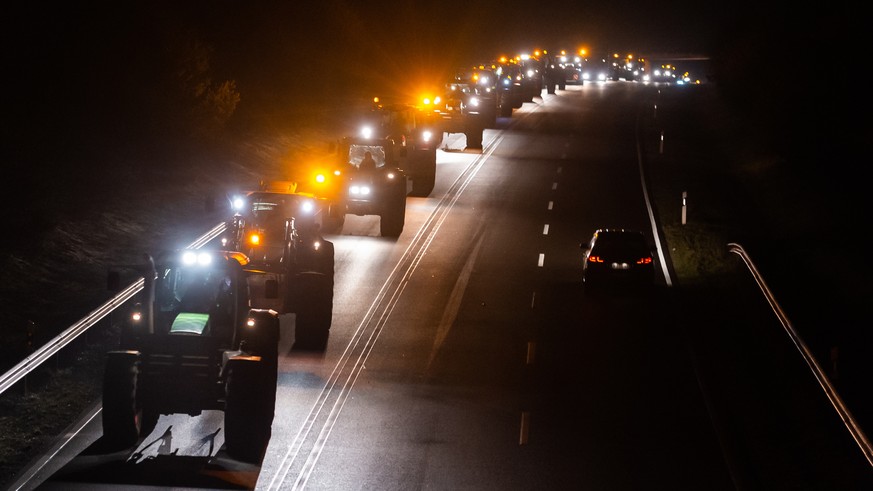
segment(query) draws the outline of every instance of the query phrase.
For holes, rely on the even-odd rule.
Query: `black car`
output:
[[[628,229],[598,229],[587,244],[579,244],[583,251],[583,266],[582,277],[586,290],[596,289],[602,287],[641,287],[646,288],[652,286],[654,281],[654,271],[653,250],[642,232]]]

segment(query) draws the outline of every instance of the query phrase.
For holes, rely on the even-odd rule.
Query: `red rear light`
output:
[[[605,261],[600,256],[592,255],[593,256],[589,256],[588,261],[591,262],[602,263]]]
[[[652,262],[652,258],[649,256],[641,258],[640,259],[636,261],[636,264],[646,265],[647,264],[651,264]]]

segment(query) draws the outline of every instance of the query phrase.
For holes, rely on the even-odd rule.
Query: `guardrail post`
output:
[[[34,351],[34,346],[33,342],[38,327],[35,321],[31,320],[27,320],[27,323],[25,327],[25,343],[26,351],[29,357]],[[27,374],[23,377],[22,384],[23,394],[27,397],[29,390]]]

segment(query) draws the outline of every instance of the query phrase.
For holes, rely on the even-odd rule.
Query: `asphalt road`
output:
[[[315,354],[293,350],[293,316],[283,317],[278,398],[271,442],[260,468],[227,461],[220,452],[222,413],[165,417],[138,448],[122,455],[99,454],[99,416],[71,439],[23,489],[145,489],[154,485],[201,489],[793,489],[873,489],[873,472],[751,280],[746,289],[693,298],[675,293],[667,251],[657,257],[658,286],[650,296],[585,296],[580,286],[581,258],[580,244],[599,226],[643,229],[655,243],[659,239],[642,185],[640,156],[658,149],[639,151],[640,109],[651,102],[652,90],[636,83],[575,86],[527,105],[486,133],[483,152],[463,151],[463,136],[453,135],[438,156],[437,185],[429,198],[409,198],[405,231],[396,241],[378,237],[378,217],[349,217],[341,234],[327,237],[336,244],[335,314],[327,350]]]

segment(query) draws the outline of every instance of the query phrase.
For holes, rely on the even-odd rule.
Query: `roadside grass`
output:
[[[44,452],[76,419],[100,401],[103,362],[108,343],[90,343],[77,353],[75,361],[61,368],[53,366],[41,368],[28,375],[26,381],[0,396],[0,485],[4,487],[11,485],[12,481],[30,460]]]
[[[664,227],[663,231],[670,248],[669,252],[676,276],[680,278],[683,286],[692,286],[709,281],[716,277],[723,278],[728,275],[736,273],[736,259],[729,254],[727,247],[729,240],[725,235],[724,230],[705,224],[672,224]]]

